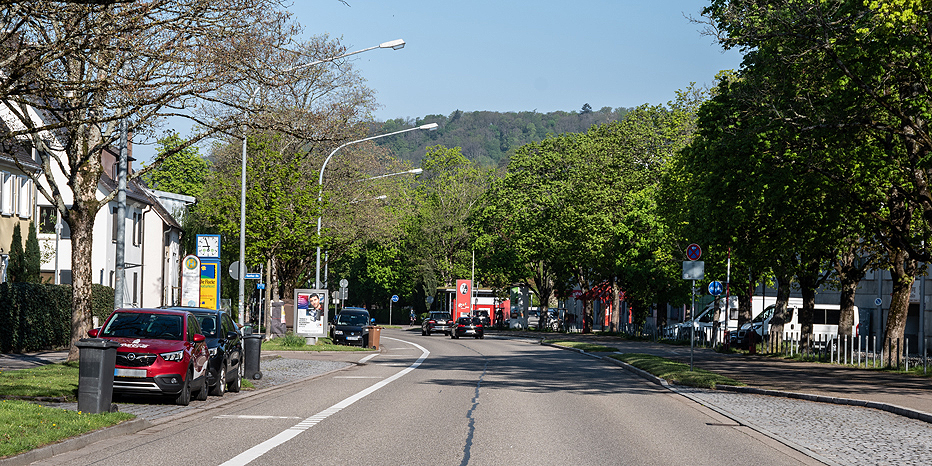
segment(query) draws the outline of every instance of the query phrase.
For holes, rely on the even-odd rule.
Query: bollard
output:
[[[117,408],[112,403],[113,384],[117,349],[121,344],[109,340],[94,338],[80,339],[76,344],[79,350],[78,410],[87,413],[117,412]]]
[[[263,377],[260,368],[261,344],[263,336],[256,334],[251,334],[243,336],[244,344],[244,377],[253,380],[259,380]]]

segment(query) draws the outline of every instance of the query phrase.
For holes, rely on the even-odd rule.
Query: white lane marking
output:
[[[277,416],[255,415],[218,415],[213,418],[238,419],[301,419],[296,416]]]
[[[338,379],[381,379],[384,377],[376,376],[336,376],[333,378]]]
[[[376,354],[372,354],[365,357],[360,360],[359,363],[364,363],[373,358],[379,355],[379,353],[374,353]]]
[[[257,459],[272,449],[290,440],[325,419],[360,400],[379,389],[398,379],[417,368],[427,357],[431,353],[423,347],[414,343],[393,338],[386,338],[409,344],[419,348],[422,352],[421,356],[410,366],[387,378],[300,422],[294,426],[251,448],[220,465],[223,466],[243,466]]]

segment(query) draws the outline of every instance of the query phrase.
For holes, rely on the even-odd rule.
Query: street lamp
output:
[[[427,130],[432,131],[438,128],[438,123],[431,123],[416,127],[384,134],[374,136],[345,143],[339,146],[332,151],[325,160],[321,168],[319,176],[319,189],[318,204],[322,205],[322,187],[324,172],[329,160],[341,149],[347,146],[371,140],[395,135],[416,130]],[[319,245],[316,250],[316,259],[315,288],[320,290],[321,286],[320,276],[321,256],[321,249]],[[317,221],[317,229],[318,243],[321,236],[321,216],[319,215]],[[424,171],[418,168],[404,172],[395,173],[397,174],[410,173],[415,174]],[[373,177],[378,178],[394,174]]]
[[[358,180],[359,181],[365,181],[377,179],[387,177],[405,174],[419,174],[423,172],[423,168],[416,168],[410,170],[399,172],[380,175],[370,177]]]
[[[245,252],[246,186],[247,135],[247,127],[244,123],[243,128],[242,157],[241,166],[240,235],[239,254],[240,272],[238,288],[238,296],[239,326],[244,325],[245,321],[244,299],[245,293],[245,281],[243,277],[246,271]],[[395,39],[375,46],[306,64],[296,66],[283,71],[289,72],[346,57],[378,48],[389,48],[393,50],[402,49],[405,45],[405,41],[401,39]],[[248,106],[252,105],[261,86],[257,86],[249,100]]]

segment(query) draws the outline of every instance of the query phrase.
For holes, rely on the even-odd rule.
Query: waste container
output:
[[[80,339],[76,344],[79,350],[78,410],[87,413],[117,412],[117,406],[112,404],[113,383],[117,350],[119,343],[104,339],[92,338]]]
[[[248,379],[257,380],[262,379],[262,374],[260,370],[261,343],[264,337],[259,334],[248,334],[243,337],[244,341],[244,377]]]
[[[367,329],[369,330],[368,341],[368,347],[378,350],[380,345],[380,333],[381,327],[377,326],[368,326]]]

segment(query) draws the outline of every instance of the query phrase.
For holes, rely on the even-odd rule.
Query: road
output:
[[[388,464],[423,465],[558,465],[575,464],[702,465],[743,464],[794,465],[821,463],[711,410],[601,360],[577,353],[505,338],[451,340],[438,334],[430,337],[398,330],[384,330],[380,355],[342,354],[334,357],[351,358],[362,363],[294,385],[227,402],[129,435],[104,441],[35,464],[157,465],[172,463],[241,465]]]

